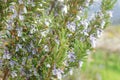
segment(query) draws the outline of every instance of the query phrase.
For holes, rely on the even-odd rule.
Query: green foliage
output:
[[[93,79],[97,80],[99,77],[99,79],[101,78],[102,80],[106,80],[110,79],[108,80],[114,80],[112,79],[119,80],[120,78],[119,79],[120,70],[120,66],[119,68],[120,63],[120,59],[119,54],[120,56],[119,52],[112,52],[114,53],[107,51],[102,50],[98,50],[93,54],[92,55],[92,60],[89,64],[89,61],[87,64],[87,62],[83,65],[83,69],[81,70],[81,74],[82,76],[86,76],[86,78],[81,79],[84,80],[93,80]]]

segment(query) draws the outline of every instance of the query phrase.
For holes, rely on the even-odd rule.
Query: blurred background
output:
[[[112,10],[113,14],[113,17],[111,19],[111,24],[112,22],[111,26],[110,26],[104,30],[103,34],[97,41],[97,46],[95,50],[86,58],[88,60],[85,60],[81,69],[74,69],[73,71],[73,75],[70,75],[64,79],[67,80],[120,80],[120,0],[118,0],[116,4],[115,5],[114,9]],[[91,12],[93,12],[97,10],[98,10],[100,3],[99,5],[99,0],[96,0],[96,2],[90,9]]]

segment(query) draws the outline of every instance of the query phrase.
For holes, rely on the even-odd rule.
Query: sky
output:
[[[117,0],[117,2],[114,7],[113,10],[113,17],[111,19],[113,25],[120,25],[120,0]]]

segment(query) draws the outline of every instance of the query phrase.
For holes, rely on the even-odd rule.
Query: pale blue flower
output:
[[[97,37],[100,38],[102,34],[103,30],[101,29],[97,29]]]
[[[10,61],[10,65],[13,66],[15,65],[15,61],[11,60]]]
[[[87,29],[89,24],[88,20],[83,20],[80,22],[81,24],[84,28],[85,29]]]
[[[75,32],[76,30],[76,24],[73,22],[69,22],[67,23],[67,27],[71,32]]]
[[[53,75],[57,76],[57,79],[61,80],[62,79],[62,75],[64,72],[60,69],[56,69],[55,65],[54,68],[52,71]]]
[[[8,50],[4,50],[3,59],[10,59],[12,57]]]
[[[68,58],[70,62],[74,62],[76,58],[75,53],[73,52],[68,52]]]
[[[6,26],[7,30],[12,30],[13,29],[12,25],[13,27],[13,21],[14,20],[10,19],[6,21],[8,22],[7,23]]]

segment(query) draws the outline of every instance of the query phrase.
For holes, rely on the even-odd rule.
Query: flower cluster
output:
[[[58,78],[60,80],[62,79],[62,75],[64,72],[60,69],[56,69],[55,65],[53,71],[52,69],[52,74]]]

